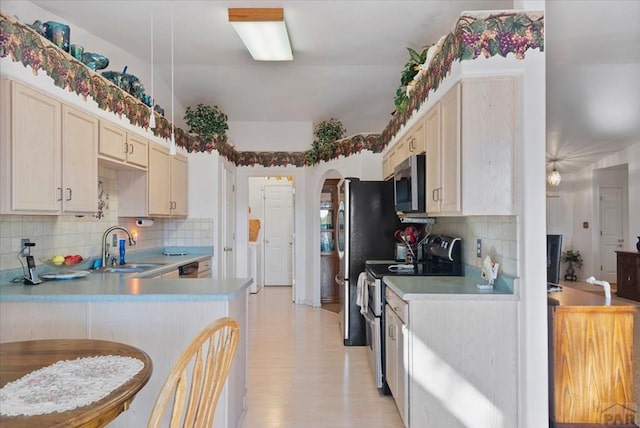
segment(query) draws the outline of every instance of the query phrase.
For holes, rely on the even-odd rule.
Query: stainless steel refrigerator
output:
[[[366,346],[365,321],[356,303],[358,275],[365,270],[365,260],[393,260],[395,247],[394,231],[401,227],[400,223],[395,211],[393,181],[362,181],[356,178],[345,178],[339,184],[338,235],[338,250],[340,261],[340,270],[336,280],[339,286],[341,308],[340,319],[345,346]]]

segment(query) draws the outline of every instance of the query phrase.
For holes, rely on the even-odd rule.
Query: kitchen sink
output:
[[[103,270],[103,272],[110,273],[128,273],[139,272],[163,266],[163,263],[131,263],[133,264],[117,265],[119,266],[108,267]]]

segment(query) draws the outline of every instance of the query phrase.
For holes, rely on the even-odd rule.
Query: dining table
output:
[[[153,368],[152,361],[147,353],[131,345],[111,341],[88,339],[44,339],[14,342],[0,343],[0,424],[3,428],[24,427],[103,427],[129,408],[133,399],[149,380]],[[60,400],[65,394],[72,398],[83,395],[83,388],[88,388],[87,395],[93,394],[95,401],[69,409],[37,414],[52,404],[48,401]],[[33,406],[40,410],[28,411],[24,414],[14,414],[21,411],[21,405],[17,411],[10,411],[10,402],[18,397],[27,401],[24,407]],[[52,367],[67,364],[93,363],[94,367],[76,367],[67,366],[61,371],[51,374]],[[118,371],[128,364],[134,364],[133,370],[124,375]],[[37,390],[21,389],[35,386],[42,386],[45,391]],[[79,376],[81,381],[75,385],[66,385]],[[114,384],[113,378],[118,376],[122,377],[122,382]],[[102,390],[103,394],[96,396],[96,390]],[[88,377],[87,382],[82,382],[82,376]],[[59,382],[55,387],[51,386],[55,381]],[[107,385],[115,385],[112,390]],[[64,387],[71,390],[65,392]]]

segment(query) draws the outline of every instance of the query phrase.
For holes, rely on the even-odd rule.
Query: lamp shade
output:
[[[555,167],[554,167],[553,171],[547,176],[547,180],[550,185],[555,187],[559,186],[559,185],[561,181],[561,176],[559,172],[557,171]]]
[[[282,8],[228,8],[228,17],[229,20],[254,59],[258,61],[287,61],[294,60],[284,19],[284,13]]]

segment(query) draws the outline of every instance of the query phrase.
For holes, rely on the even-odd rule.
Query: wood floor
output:
[[[300,305],[294,305],[291,301],[291,287],[265,287],[257,294],[249,296],[249,326],[247,411],[242,428],[353,428],[357,427],[378,428],[402,428],[402,423],[392,397],[380,394],[374,384],[373,375],[369,369],[365,347],[343,347],[338,324],[338,314],[326,310]]]

